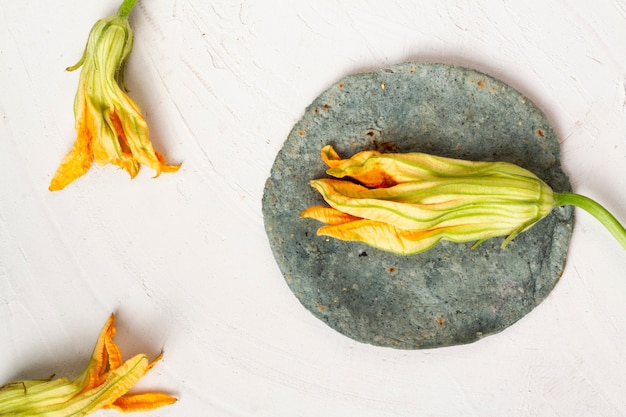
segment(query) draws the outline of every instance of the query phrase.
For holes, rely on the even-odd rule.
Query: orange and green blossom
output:
[[[127,171],[132,179],[138,174],[140,164],[146,165],[155,170],[157,176],[162,172],[176,172],[180,165],[167,165],[162,155],[155,151],[149,139],[147,124],[137,104],[122,90],[124,65],[133,45],[133,33],[128,20],[128,15],[136,0],[125,0],[118,10],[116,15],[98,21],[92,28],[82,57],[78,63],[67,70],[72,71],[82,66],[77,94],[74,103],[75,125],[77,137],[73,147],[61,162],[48,188],[53,191],[62,189],[89,170],[94,160],[98,165],[113,164]]]
[[[518,234],[530,228],[546,216],[557,206],[571,204],[587,210],[602,222],[626,249],[626,230],[603,207],[586,197],[571,193],[557,193],[530,171],[513,164],[504,162],[478,162],[440,157],[421,153],[385,154],[374,151],[362,151],[347,159],[342,159],[331,146],[325,146],[320,155],[329,168],[326,173],[337,178],[350,177],[361,184],[346,180],[325,178],[312,180],[311,184],[331,207],[314,206],[307,209],[300,216],[318,220],[327,224],[318,229],[318,234],[343,240],[358,241],[383,250],[405,255],[419,253],[430,248],[442,239],[457,242],[475,241],[477,245],[489,238],[507,236],[502,244],[503,248]]]
[[[145,354],[139,354],[123,363],[120,350],[113,340],[116,330],[114,323],[114,315],[111,315],[100,335],[88,365],[78,377],[71,381],[67,378],[13,381],[0,387],[0,417],[23,417],[33,416],[50,417],[80,417],[101,409],[113,409],[124,412],[146,411],[177,402],[176,398],[162,393],[127,394],[134,384],[161,359],[162,354],[150,362]]]

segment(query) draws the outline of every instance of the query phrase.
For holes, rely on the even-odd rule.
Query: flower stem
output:
[[[136,0],[124,0],[117,12],[117,14],[121,17],[127,17],[136,3]]]
[[[557,206],[568,205],[572,205],[580,208],[586,211],[592,215],[604,225],[626,250],[626,230],[612,214],[601,205],[588,197],[573,193],[554,193],[555,202]]]

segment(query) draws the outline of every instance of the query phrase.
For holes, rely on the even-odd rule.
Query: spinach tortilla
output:
[[[406,63],[385,70],[348,76],[337,82],[314,100],[294,127],[276,158],[264,190],[263,211],[265,226],[273,253],[288,286],[306,309],[333,329],[352,339],[373,345],[405,349],[431,348],[469,343],[502,330],[519,320],[545,299],[556,284],[563,270],[573,221],[573,208],[559,207],[528,231],[518,236],[504,249],[499,248],[503,238],[490,239],[471,251],[472,243],[461,244],[443,241],[424,253],[405,256],[384,252],[357,242],[346,242],[315,235],[320,223],[299,217],[300,212],[313,205],[325,205],[319,194],[309,186],[309,180],[328,176],[319,152],[324,145],[331,144],[344,158],[367,148],[393,152],[422,152],[461,159],[512,162],[532,171],[556,191],[569,191],[571,187],[561,168],[558,138],[546,117],[531,101],[503,82],[471,69],[444,64]]]

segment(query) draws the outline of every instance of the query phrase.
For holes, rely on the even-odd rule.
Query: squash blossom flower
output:
[[[166,394],[156,393],[127,394],[131,387],[161,358],[162,354],[150,362],[145,354],[139,354],[123,363],[119,348],[113,340],[116,330],[114,323],[114,315],[111,315],[99,337],[88,365],[80,375],[72,381],[66,378],[16,381],[0,386],[0,416],[21,417],[39,416],[44,417],[80,417],[101,409],[113,409],[124,412],[146,411],[177,402],[176,398]]]
[[[72,148],[61,162],[49,186],[50,191],[60,190],[88,171],[94,159],[99,166],[111,163],[127,171],[131,178],[135,177],[139,170],[139,164],[147,165],[156,171],[156,177],[162,172],[176,172],[180,166],[167,165],[162,155],[155,151],[149,139],[147,123],[141,113],[138,105],[122,91],[119,82],[123,83],[124,64],[133,47],[133,34],[128,20],[128,16],[136,0],[125,0],[118,10],[116,15],[98,21],[92,28],[82,57],[76,65],[66,68],[70,72],[82,66],[78,90],[74,102],[75,125],[77,132],[77,138]]]
[[[504,162],[478,162],[440,157],[422,153],[386,154],[375,151],[362,151],[347,159],[342,159],[331,146],[325,146],[320,155],[329,168],[326,173],[336,178],[349,177],[359,182],[327,178],[313,180],[309,184],[319,192],[330,207],[317,206],[306,209],[300,216],[318,220],[327,224],[318,229],[317,234],[343,240],[358,241],[383,250],[405,255],[414,254],[427,250],[443,239],[456,242],[476,241],[474,247],[490,237],[507,236],[502,243],[503,248],[518,234],[530,228],[558,206],[572,204],[587,210],[602,222],[626,249],[626,229],[600,205],[589,198],[571,193],[557,193],[530,171],[513,164]]]

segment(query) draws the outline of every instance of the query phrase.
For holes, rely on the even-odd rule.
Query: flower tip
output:
[[[310,186],[315,189],[319,189],[324,181],[326,179],[322,178],[320,179],[318,179],[310,180],[309,183]]]
[[[66,176],[61,173],[61,175],[58,171],[51,181],[49,185],[48,190],[52,192],[61,190],[65,188],[73,182],[77,178]]]
[[[330,165],[330,161],[334,161],[341,160],[341,158],[332,145],[327,145],[322,148],[321,153],[321,157],[324,162],[329,165]]]
[[[173,173],[178,171],[182,165],[182,163],[175,165],[170,165],[166,164],[165,159],[161,153],[155,151],[155,155],[158,162],[158,167],[156,167],[156,173],[153,178],[159,177],[162,172],[169,173]]]
[[[158,356],[153,359],[149,364],[147,369],[146,372],[150,370],[153,366],[163,358],[164,352],[162,349]]]
[[[83,63],[83,59],[81,59],[78,63],[71,66],[66,67],[65,70],[65,71],[70,72],[72,72],[79,68]]]
[[[307,208],[298,215],[302,218],[315,218],[314,213],[318,211],[320,207],[316,206],[312,207],[309,207]]]
[[[175,165],[162,165],[158,171],[157,169],[155,176],[152,178],[156,178],[160,176],[162,172],[169,173],[174,173],[178,171],[182,165],[182,163]]]

